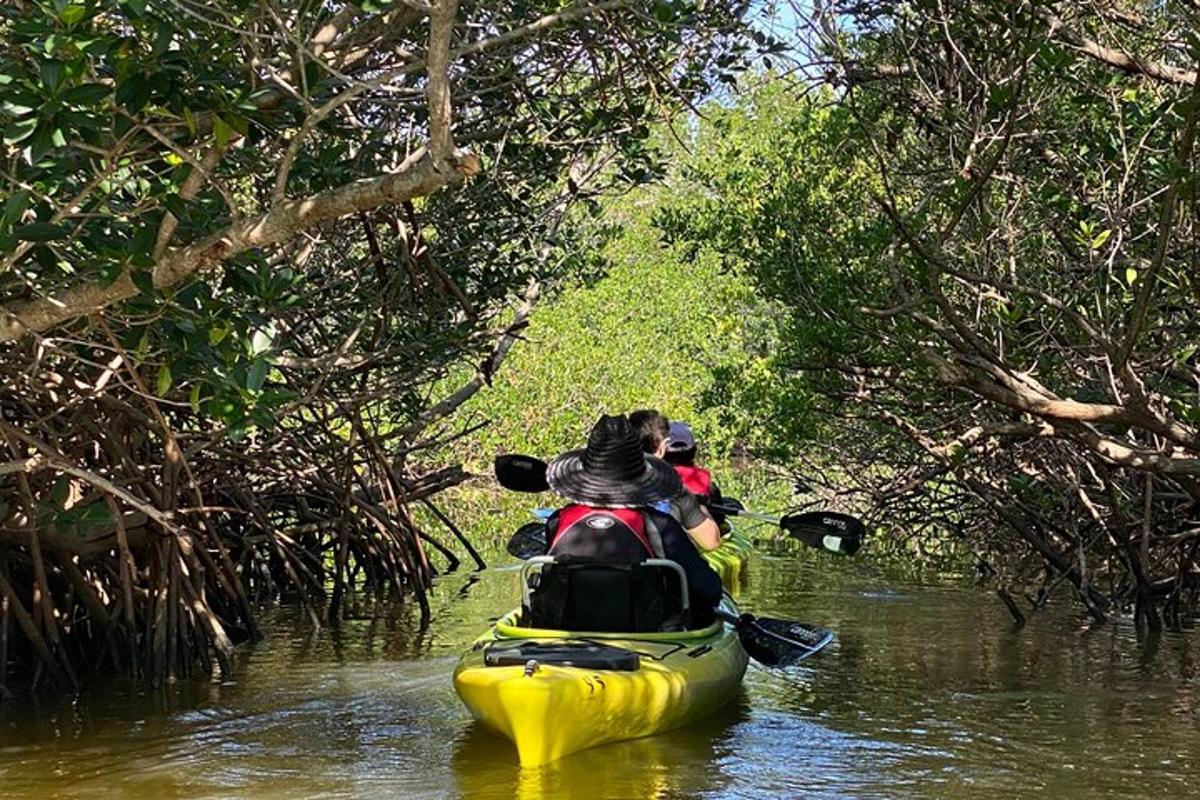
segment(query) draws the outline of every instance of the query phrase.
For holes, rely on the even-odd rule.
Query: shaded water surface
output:
[[[353,620],[340,630],[311,634],[302,615],[279,611],[268,620],[269,641],[239,650],[234,676],[222,682],[192,681],[158,692],[135,692],[119,686],[97,690],[75,703],[0,705],[0,799],[30,798],[535,797],[919,797],[1139,797],[1200,795],[1197,679],[1194,644],[1181,635],[1141,643],[1125,624],[1093,629],[1066,610],[1039,616],[1022,632],[1013,632],[1001,607],[989,596],[970,589],[897,585],[847,561],[755,556],[742,596],[747,609],[825,624],[839,632],[839,642],[819,658],[784,673],[751,666],[744,689],[725,711],[697,728],[580,753],[546,767],[520,771],[510,746],[473,726],[449,683],[457,654],[481,629],[485,619],[514,604],[518,581],[511,568],[446,579],[438,588],[433,625],[421,634],[408,610]]]

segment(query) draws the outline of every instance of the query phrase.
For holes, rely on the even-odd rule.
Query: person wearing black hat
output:
[[[548,554],[558,557],[612,563],[636,564],[649,558],[666,558],[679,564],[686,574],[694,628],[710,624],[722,593],[720,578],[701,556],[679,523],[670,515],[654,507],[682,493],[682,483],[674,468],[660,459],[643,453],[637,433],[626,416],[604,416],[594,425],[585,448],[564,453],[548,463],[547,481],[553,491],[571,502],[547,519]]]

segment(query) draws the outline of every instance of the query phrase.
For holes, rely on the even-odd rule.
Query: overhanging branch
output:
[[[440,166],[422,150],[410,157],[396,172],[355,181],[313,196],[280,203],[267,213],[239,221],[188,246],[171,250],[156,262],[151,273],[155,289],[169,288],[198,272],[218,266],[233,257],[249,250],[273,246],[289,241],[301,231],[344,216],[427,195],[448,185],[456,184],[478,170],[478,160],[469,154],[455,153]],[[0,321],[0,342],[13,341],[32,333],[40,333],[74,318],[101,310],[115,303],[135,296],[139,292],[131,272],[127,271],[109,285],[93,282],[72,287],[56,296],[30,302],[11,310],[5,310]]]

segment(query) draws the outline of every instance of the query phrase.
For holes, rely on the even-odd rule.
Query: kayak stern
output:
[[[635,670],[600,669],[558,665],[530,659],[525,665],[489,666],[484,663],[485,648],[495,643],[511,643],[514,638],[503,635],[518,629],[502,620],[464,655],[454,674],[455,689],[474,717],[482,724],[515,743],[521,765],[529,768],[554,761],[571,753],[605,743],[649,736],[688,724],[716,711],[735,696],[747,664],[747,656],[731,626],[719,622],[702,631],[689,631],[679,635],[661,634],[574,634],[524,629],[520,640],[555,642],[604,639],[604,644],[637,652],[641,662]]]

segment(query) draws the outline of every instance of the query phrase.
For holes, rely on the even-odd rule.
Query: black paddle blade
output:
[[[860,549],[865,535],[865,527],[860,520],[852,516],[836,512],[819,511],[784,516],[780,523],[782,529],[793,537],[813,547],[842,555],[852,555]]]
[[[506,549],[510,555],[523,560],[546,554],[547,549],[546,528],[543,522],[531,522],[520,527],[509,540]]]
[[[498,456],[494,462],[494,473],[500,485],[509,490],[526,493],[538,493],[548,491],[549,486],[546,480],[547,463],[531,456],[512,454]]]
[[[827,629],[806,623],[772,618],[756,618],[745,614],[737,625],[742,646],[753,659],[767,666],[776,667],[793,666],[816,654],[834,641],[834,634]]]

